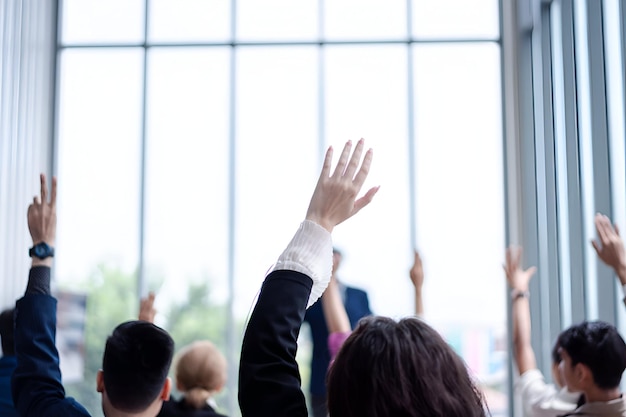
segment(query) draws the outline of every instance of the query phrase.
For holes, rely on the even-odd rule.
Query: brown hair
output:
[[[352,334],[343,345],[329,371],[328,378],[328,409],[331,417],[462,417],[483,417],[487,414],[484,397],[474,384],[464,363],[436,331],[419,319],[407,318],[397,322],[387,317],[369,317],[361,320]]]
[[[219,350],[209,341],[197,341],[188,345],[181,349],[177,356],[176,373],[176,381],[179,389],[185,393],[185,401],[194,408],[199,409],[205,406],[207,401],[215,391],[219,390],[225,385],[227,374],[227,367],[225,358]]]

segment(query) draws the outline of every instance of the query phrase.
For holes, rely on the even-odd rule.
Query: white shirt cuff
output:
[[[307,309],[320,298],[329,283],[332,272],[332,241],[331,234],[325,229],[313,221],[305,220],[301,224],[298,230],[287,247],[278,259],[272,270],[293,270],[304,274],[310,277],[313,281],[313,285],[307,305]]]

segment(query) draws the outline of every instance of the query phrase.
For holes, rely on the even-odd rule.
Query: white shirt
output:
[[[547,384],[541,372],[537,369],[533,369],[523,373],[520,377],[516,384],[516,391],[520,395],[525,415],[529,417],[554,417],[575,411],[581,394],[569,392],[566,387],[558,390],[556,386],[551,384]]]

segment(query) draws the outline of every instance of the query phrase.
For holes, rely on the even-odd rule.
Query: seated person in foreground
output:
[[[558,338],[559,350],[562,357],[561,369],[565,382],[570,390],[584,393],[585,403],[565,416],[622,417],[626,416],[626,399],[620,391],[620,385],[622,374],[626,368],[626,345],[614,326],[600,321],[586,322],[572,326],[563,332]]]
[[[227,368],[226,359],[216,347],[209,341],[197,341],[182,348],[176,355],[175,374],[176,388],[184,394],[178,402],[171,398],[163,403],[163,407],[158,415],[160,417],[227,417],[215,411],[216,405],[212,397],[225,386],[227,375]],[[154,308],[155,294],[150,292],[147,297],[142,299],[140,305],[139,319],[152,323],[156,314],[156,309]]]
[[[212,397],[222,390],[225,385],[227,376],[226,360],[219,350],[208,340],[194,342],[182,348],[177,355],[175,370],[175,376],[176,388],[184,394],[178,401],[171,399],[163,403],[163,407],[158,417],[226,417],[215,411],[216,405]]]
[[[56,300],[50,294],[50,274],[56,231],[56,178],[52,179],[52,188],[49,202],[45,176],[41,175],[41,190],[28,209],[28,225],[34,246],[31,252],[32,264],[25,296],[16,302],[15,341],[17,357],[17,366],[12,379],[13,398],[16,407],[22,417],[57,417],[90,416],[83,406],[71,398],[67,398],[62,384],[58,353],[55,344],[56,322]],[[173,340],[166,332],[153,324],[143,321],[128,321],[116,327],[106,341],[102,368],[97,375],[96,386],[102,397],[102,409],[106,417],[153,417],[157,415],[164,400],[169,399],[170,381],[167,376],[174,350]]]
[[[522,249],[509,247],[506,252],[506,262],[504,266],[508,283],[511,289],[511,301],[513,328],[513,354],[520,376],[515,387],[520,396],[525,416],[542,417],[552,417],[573,411],[581,399],[581,393],[569,391],[561,377],[559,367],[561,360],[558,342],[554,347],[552,353],[552,377],[557,386],[545,382],[544,376],[537,366],[534,351],[531,344],[531,320],[529,302],[529,282],[536,270],[535,266],[522,271],[521,266]]]
[[[243,416],[292,417],[307,416],[305,399],[300,387],[300,377],[296,361],[297,339],[306,309],[322,295],[331,275],[332,246],[331,233],[335,226],[353,216],[371,201],[378,188],[371,188],[362,198],[356,198],[367,176],[372,158],[372,150],[367,151],[361,164],[364,143],[360,140],[351,156],[351,142],[346,144],[335,169],[331,175],[332,148],[327,152],[323,168],[304,221],[264,282],[244,336],[239,371],[239,401]],[[341,348],[328,373],[328,408],[330,417],[358,416],[363,417],[421,416],[444,417],[464,417],[485,416],[484,398],[473,382],[463,362],[437,332],[417,318],[408,318],[398,321],[383,317],[363,318]]]

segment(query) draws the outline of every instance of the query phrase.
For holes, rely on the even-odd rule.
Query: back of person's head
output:
[[[613,325],[599,321],[584,322],[570,327],[559,335],[558,343],[571,359],[571,366],[575,366],[580,363],[588,367],[593,377],[593,381],[598,388],[608,390],[619,386],[622,374],[626,368],[626,344]]]
[[[553,365],[559,365],[562,359],[559,351],[560,349],[560,345],[557,337],[557,340],[553,346],[552,350],[551,351],[551,356]]]
[[[225,386],[227,375],[227,370],[226,359],[218,349],[209,341],[198,341],[186,346],[179,352],[177,356],[175,376],[178,389],[185,393],[185,401],[194,408],[199,409],[206,405],[207,400],[215,393],[221,390]]]
[[[3,355],[11,355],[11,356],[15,354],[14,343],[14,308],[4,310],[0,315],[0,334],[2,350]]]
[[[174,342],[167,332],[151,323],[143,321],[128,321],[117,326],[107,340],[103,360],[103,372],[104,386],[108,399],[113,407],[118,410],[133,413],[143,411],[155,401],[163,389],[172,359],[174,350]]]
[[[362,320],[341,348],[328,374],[328,408],[330,417],[462,417],[485,416],[486,408],[483,395],[474,384],[463,361],[435,330],[417,318],[406,318],[397,322],[387,317],[369,317]]]

